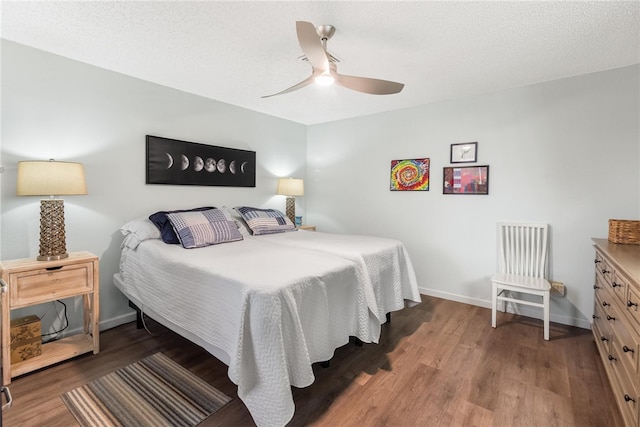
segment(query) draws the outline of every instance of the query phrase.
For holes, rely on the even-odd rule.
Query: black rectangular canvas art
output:
[[[154,136],[146,135],[146,184],[153,184],[224,186],[255,187],[256,165],[256,152],[189,142]]]

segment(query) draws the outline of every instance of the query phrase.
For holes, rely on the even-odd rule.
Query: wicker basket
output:
[[[609,229],[608,240],[614,243],[640,245],[640,221],[636,220],[627,220],[609,219]]]

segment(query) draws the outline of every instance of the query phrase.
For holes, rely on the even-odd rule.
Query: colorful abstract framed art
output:
[[[489,191],[489,165],[483,165],[481,166],[470,166],[448,167],[443,167],[443,194],[467,194],[488,195]]]
[[[430,158],[422,158],[421,159],[391,160],[390,191],[429,191],[429,180]]]

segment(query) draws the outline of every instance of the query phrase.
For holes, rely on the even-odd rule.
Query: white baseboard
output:
[[[106,330],[128,323],[132,322],[136,320],[136,312],[132,312],[109,319],[100,322],[100,331]]]
[[[424,288],[418,288],[421,294],[440,298],[486,308],[491,309],[492,305],[490,300],[486,300],[432,289]],[[591,323],[588,319],[573,317],[555,313],[550,313],[550,321],[553,322],[585,329],[591,329]],[[538,319],[542,319],[542,311],[525,306],[519,306],[517,314],[524,316]],[[515,312],[510,308],[514,305],[510,304],[507,310],[509,312]],[[487,322],[490,322],[490,318],[488,318]]]
[[[132,312],[126,314],[115,317],[108,319],[103,320],[99,322],[100,331],[104,331],[124,324],[132,322],[136,320],[136,312]],[[60,338],[81,333],[83,332],[82,327],[72,329],[68,329],[61,333],[59,337]]]
[[[486,308],[491,309],[491,301],[432,289],[424,288],[418,288],[421,294]],[[551,313],[549,318],[553,322],[585,329],[591,329],[591,323],[586,319],[581,319],[573,317]],[[100,321],[100,330],[104,331],[136,320],[136,313],[133,312]],[[517,314],[528,317],[541,319],[541,314],[540,310],[522,306]],[[76,334],[82,332],[81,328],[65,331],[64,336]],[[510,305],[507,312],[513,312]],[[490,323],[490,315],[486,320]]]

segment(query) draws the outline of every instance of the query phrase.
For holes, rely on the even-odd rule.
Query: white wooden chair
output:
[[[496,320],[498,300],[502,303],[501,311],[505,312],[505,303],[507,302],[543,308],[544,334],[544,339],[549,341],[549,306],[551,285],[545,277],[547,262],[547,245],[548,225],[540,223],[520,223],[500,222],[498,226],[499,272],[492,276],[492,327],[496,329]],[[513,293],[534,295],[534,298],[524,299],[519,298]]]

